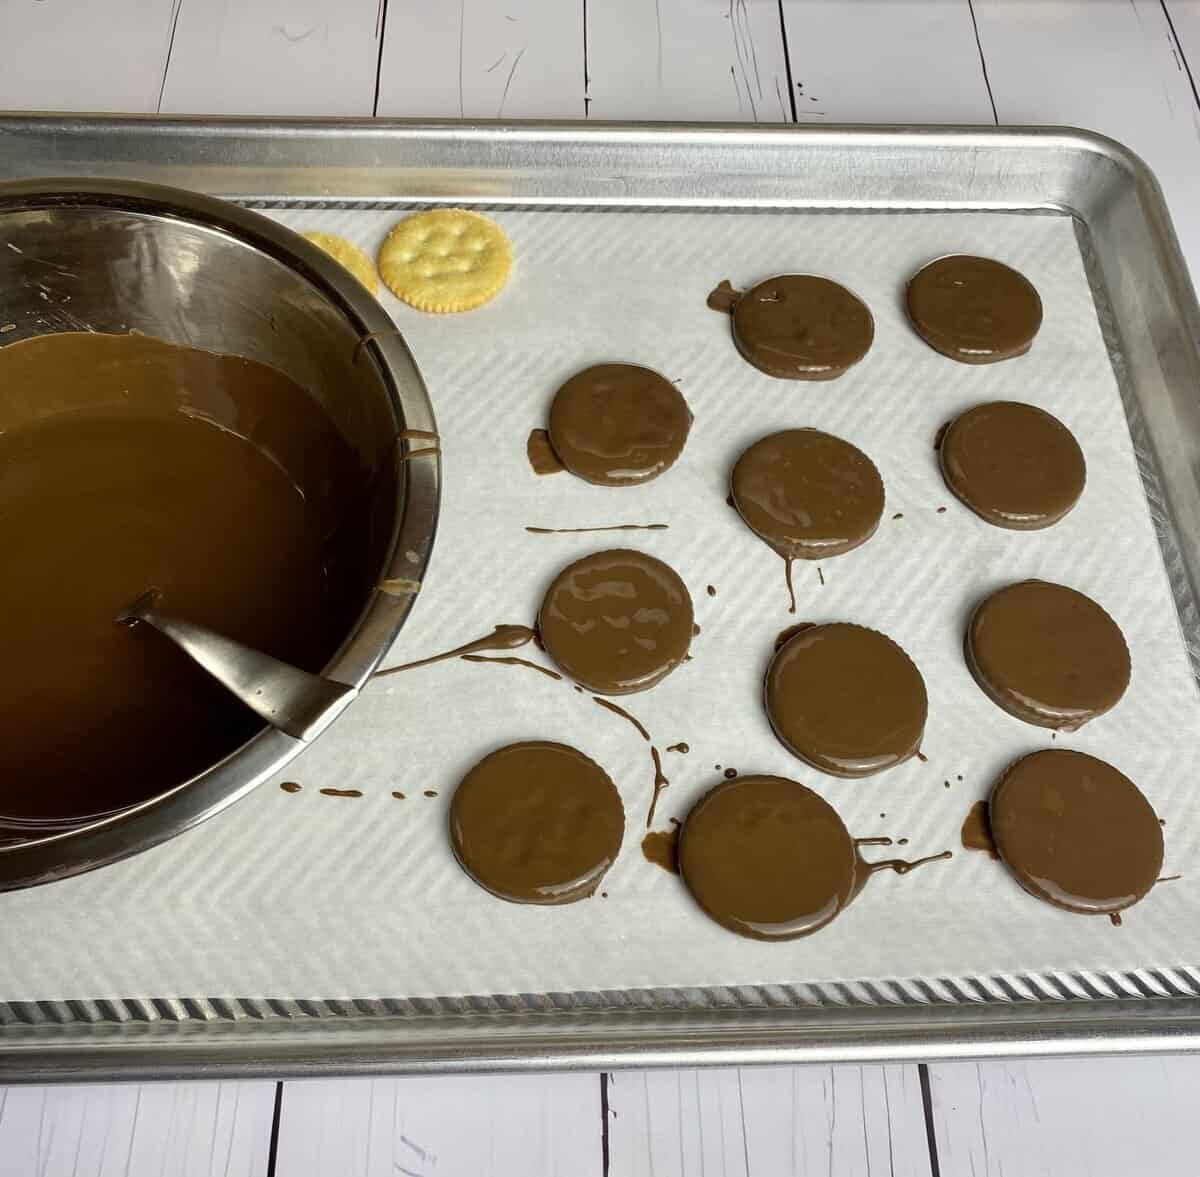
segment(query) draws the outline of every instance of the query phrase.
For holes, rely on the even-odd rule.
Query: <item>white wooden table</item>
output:
[[[1194,273],[1200,266],[1200,97],[1189,59],[1200,72],[1200,0],[0,0],[0,109],[197,113],[854,122],[1062,123],[1092,128],[1121,139],[1143,155],[1159,175]],[[483,1078],[418,1078],[0,1089],[0,1177],[164,1174],[297,1177],[545,1175],[820,1174],[972,1175],[1183,1174],[1199,1168],[1190,1138],[1200,1097],[1200,1058],[1160,1058],[634,1072]]]

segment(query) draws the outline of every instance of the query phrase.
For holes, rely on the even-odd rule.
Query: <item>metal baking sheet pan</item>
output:
[[[603,243],[607,224],[650,226],[683,257],[685,219],[705,221],[719,244],[721,227],[736,222],[756,271],[768,263],[755,235],[794,212],[809,232],[877,234],[893,222],[942,226],[920,250],[945,237],[1010,246],[1021,265],[1036,271],[1038,250],[1062,249],[1064,229],[1083,291],[1092,297],[1086,318],[1110,382],[1117,428],[1128,459],[1127,509],[1136,501],[1161,583],[1153,618],[1174,646],[1164,657],[1193,696],[1200,499],[1191,470],[1200,426],[1197,307],[1157,187],[1140,162],[1114,143],[1072,131],[688,128],[168,121],[14,116],[0,121],[0,178],[115,176],[173,184],[244,202],[296,227],[332,228],[366,238],[406,207],[430,202],[486,205],[515,235],[519,266],[551,265],[553,237],[570,249]],[[1200,976],[1175,952],[1161,914],[1142,961],[1123,951],[1085,953],[1086,967],[1066,967],[1049,956],[1005,957],[996,969],[836,967],[836,961],[771,971],[747,948],[744,974],[736,958],[690,983],[657,984],[652,967],[627,983],[608,957],[592,978],[578,953],[560,985],[521,984],[521,966],[467,969],[440,988],[416,978],[388,990],[380,981],[249,985],[236,989],[177,981],[126,995],[79,964],[69,1001],[61,985],[0,1004],[0,1067],[6,1079],[324,1072],[385,1069],[486,1068],[925,1057],[1039,1052],[1188,1049],[1196,1039]],[[429,335],[425,373],[451,445],[449,376]],[[1186,792],[1168,814],[1168,864],[1187,875]],[[546,481],[529,500],[545,524],[571,493]],[[535,556],[547,576],[577,550],[546,545]],[[901,911],[914,875],[868,903]],[[772,634],[789,620],[772,599],[762,622]],[[422,326],[397,317],[423,363]],[[915,830],[941,839],[958,820],[929,824]],[[214,822],[193,834],[219,855]],[[758,591],[783,594],[772,565]],[[938,805],[959,820],[968,804],[960,797]],[[739,262],[729,241],[714,278]],[[406,628],[396,649],[419,657],[411,644],[417,629]],[[879,810],[902,807],[882,784]],[[1168,908],[1187,917],[1186,887]],[[837,431],[856,439],[852,412]],[[450,453],[447,480],[452,510],[455,473]],[[838,945],[832,928],[811,944]],[[476,628],[519,618],[487,615]],[[1031,921],[1041,910],[1018,892]]]

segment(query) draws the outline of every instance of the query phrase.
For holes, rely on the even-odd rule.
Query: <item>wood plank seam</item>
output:
[[[921,1062],[918,1066],[918,1071],[924,1115],[925,1126],[929,1155],[930,1171],[931,1177],[940,1177],[940,1168],[934,1123],[930,1078],[927,1064]],[[891,1125],[889,1121],[889,1134]]]
[[[609,1075],[606,1071],[599,1074],[600,1088],[601,1142],[602,1177],[609,1177],[610,1164],[609,1113],[608,1087]]]
[[[377,117],[378,113],[379,98],[388,10],[388,0],[380,0],[380,7],[377,20],[376,33],[378,45],[374,93],[372,111],[372,117]]]
[[[793,79],[783,0],[777,0],[786,79],[790,108],[791,122],[798,123],[797,113],[795,87]]]
[[[273,1111],[268,1153],[266,1177],[275,1177],[278,1152],[283,1093],[283,1082],[279,1081],[275,1085]]]
[[[582,0],[583,68],[583,98],[585,119],[590,118],[590,107],[591,103],[588,52],[588,0]],[[607,1162],[604,1170],[607,1172]]]
[[[1197,83],[1181,41],[1176,31],[1169,6],[1165,0],[1159,0],[1160,5],[1168,26],[1170,37],[1173,42],[1173,50],[1177,55],[1178,60],[1187,76],[1196,105],[1200,110],[1200,92],[1197,88]]]
[[[752,68],[761,101],[763,94],[757,59],[757,52],[749,26],[749,19],[744,0],[729,0],[729,17],[733,39],[735,57],[750,106],[752,120],[756,123],[760,121],[750,76]],[[659,83],[661,88],[661,21],[659,17],[658,0],[656,0],[656,17],[659,21]],[[741,100],[736,75],[731,64],[730,71],[739,94],[739,105]],[[739,28],[738,16],[742,17],[742,27]]]
[[[172,13],[171,26],[166,56],[163,67],[156,109],[161,114],[164,94],[170,67],[171,57],[175,42],[176,31],[178,26],[183,0],[175,0]]]
[[[972,24],[984,82],[988,95],[995,125],[999,125],[997,109],[988,73],[986,58],[981,41],[974,6],[974,0],[967,0],[968,7]]]

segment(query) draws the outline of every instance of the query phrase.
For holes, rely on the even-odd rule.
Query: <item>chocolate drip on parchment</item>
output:
[[[530,661],[516,656],[500,657],[490,657],[471,654],[465,654],[460,656],[463,661],[474,663],[484,663],[522,666],[537,671],[543,675],[555,680],[561,681],[562,675],[554,671]]]
[[[532,534],[559,534],[646,530],[656,531],[668,529],[670,524],[662,523],[652,523],[650,524],[621,524],[589,527],[549,528],[533,526],[526,526],[525,530]]]
[[[530,642],[535,637],[531,627],[520,625],[497,625],[490,634],[444,652],[429,657],[377,672],[373,677],[379,678],[429,665],[482,651],[493,650],[506,650],[518,648]]]

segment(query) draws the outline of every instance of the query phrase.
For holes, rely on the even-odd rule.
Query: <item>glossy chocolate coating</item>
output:
[[[999,589],[977,607],[969,623],[965,645],[966,662],[979,685],[996,704],[1019,719],[1042,727],[1072,731],[1114,707],[1129,684],[1131,667],[1128,649],[1119,627],[1095,601],[1066,586],[1031,579]]]
[[[792,429],[768,435],[750,446],[736,462],[731,475],[731,491],[735,507],[748,526],[783,557],[816,560],[840,555],[861,545],[876,532],[884,507],[884,487],[878,471],[868,457],[850,443],[814,429]]]
[[[994,788],[989,806],[991,830],[1000,855],[1026,891],[1060,908],[1087,914],[1115,913],[1136,903],[1152,888],[1163,867],[1163,833],[1152,807],[1136,785],[1108,763],[1082,753],[1061,749],[1038,751],[1010,765]]]
[[[940,467],[947,487],[968,507],[992,525],[1012,530],[1033,530],[1049,527],[1060,520],[1073,508],[1083,492],[1086,481],[1085,459],[1073,435],[1057,418],[1034,406],[1017,402],[994,402],[974,407],[953,420],[946,429],[940,443]]]
[[[927,695],[922,675],[907,655],[894,641],[873,630],[850,623],[817,624],[799,631],[776,652],[766,673],[764,696],[768,717],[780,741],[794,754],[820,770],[841,777],[863,777],[894,767],[918,753],[927,716]]]
[[[866,356],[874,337],[874,323],[870,311],[860,299],[839,284],[820,276],[791,274],[769,278],[737,296],[732,312],[732,327],[735,344],[747,362],[774,377],[797,380],[820,381],[837,378]]]
[[[619,852],[624,830],[624,811],[617,789],[602,768],[578,750],[558,743],[531,741],[506,746],[486,756],[467,773],[451,799],[450,832],[453,850],[463,868],[476,882],[502,899],[527,904],[565,904],[590,896]]]
[[[906,299],[909,317],[915,329],[932,348],[953,359],[970,364],[985,364],[1014,358],[1028,351],[1042,323],[1042,302],[1035,288],[1021,273],[995,260],[967,255],[951,255],[934,260],[915,274],[907,286]]]
[[[697,903],[711,918],[740,935],[762,940],[784,940],[811,934],[832,921],[851,900],[861,882],[855,845],[840,817],[826,801],[802,784],[780,777],[750,775],[723,782],[704,795],[689,813],[679,837],[678,860],[681,876]]]
[[[569,677],[597,694],[618,695],[644,690],[656,684],[685,659],[693,636],[693,606],[687,588],[674,570],[658,559],[626,548],[596,552],[563,568],[547,590],[539,612],[538,627],[546,652]]]
[[[679,389],[658,373],[635,364],[609,363],[591,366],[571,377],[556,393],[549,416],[549,438],[555,452],[570,472],[591,483],[610,486],[634,485],[653,480],[674,464],[684,447],[693,418]]]

